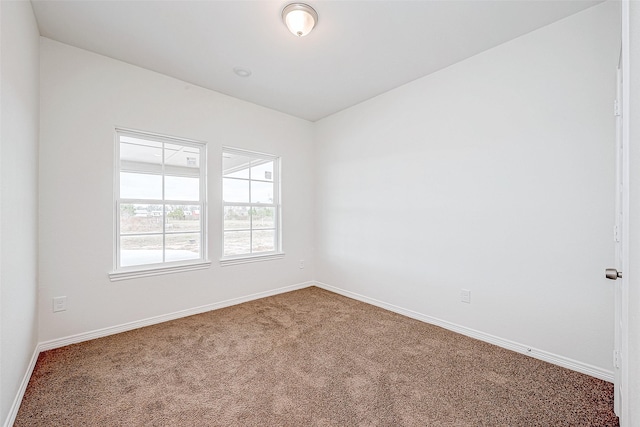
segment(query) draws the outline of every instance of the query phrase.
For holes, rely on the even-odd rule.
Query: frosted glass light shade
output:
[[[290,32],[299,37],[303,37],[310,33],[315,26],[318,20],[318,16],[315,10],[308,5],[300,3],[294,3],[284,7],[282,14],[283,20]]]

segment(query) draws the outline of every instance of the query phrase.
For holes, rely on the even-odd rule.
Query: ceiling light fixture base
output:
[[[303,3],[292,3],[285,7],[282,12],[282,17],[283,21],[291,33],[299,37],[303,37],[310,33],[317,23],[318,21],[318,13],[310,6]]]

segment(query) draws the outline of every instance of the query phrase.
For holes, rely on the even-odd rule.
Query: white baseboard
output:
[[[114,326],[39,343],[35,349],[28,367],[3,427],[11,427],[14,423],[28,384],[36,364],[40,352],[115,334],[168,321],[235,305],[279,294],[314,286],[314,282],[309,281],[249,295],[180,311]]]
[[[521,344],[478,331],[371,298],[320,282],[309,281],[219,302],[114,326],[39,343],[36,347],[3,427],[11,427],[14,422],[40,352],[115,334],[176,319],[206,312],[292,291],[314,286],[400,314],[405,316],[431,324],[483,341],[597,378],[613,383],[613,372]]]
[[[17,393],[11,406],[7,417],[3,426],[6,427],[11,427],[15,421],[19,409],[28,384],[36,364],[39,354],[38,346],[36,346],[33,353],[30,361]]]
[[[427,323],[435,325],[469,337],[493,344],[503,348],[508,349],[523,354],[572,370],[610,382],[614,382],[614,373],[611,371],[538,349],[520,343],[505,339],[443,320],[371,298],[340,288],[320,282],[314,282],[315,286],[354,299]]]
[[[52,340],[41,342],[38,346],[38,351],[44,351],[107,336],[177,319],[235,305],[254,300],[309,287],[315,284],[310,281],[249,295],[179,311],[136,321],[69,336]]]

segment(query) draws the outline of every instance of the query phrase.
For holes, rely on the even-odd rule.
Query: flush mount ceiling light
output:
[[[288,5],[283,9],[282,14],[283,21],[290,31],[290,32],[299,37],[303,37],[310,33],[315,26],[318,20],[317,12],[309,5],[301,3],[293,3]]]

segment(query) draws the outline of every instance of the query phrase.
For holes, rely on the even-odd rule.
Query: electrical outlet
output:
[[[61,296],[59,297],[54,297],[53,300],[53,312],[55,312],[66,311],[67,305],[67,297],[65,296]]]
[[[300,260],[299,263],[299,267],[300,269],[304,269],[304,260]]]
[[[470,301],[471,291],[466,289],[462,289],[460,294],[461,298],[461,302],[466,303],[470,303]]]

